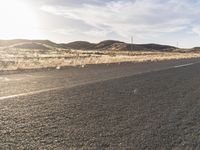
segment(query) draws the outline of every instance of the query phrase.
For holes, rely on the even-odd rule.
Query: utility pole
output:
[[[179,42],[177,42],[177,49],[179,46]]]
[[[133,36],[131,36],[131,52],[133,49]]]

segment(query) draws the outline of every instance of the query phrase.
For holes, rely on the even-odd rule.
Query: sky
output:
[[[18,39],[22,38],[35,39],[48,39],[60,43],[65,43],[79,40],[83,41],[96,42],[109,39],[130,42],[131,37],[132,35],[135,43],[154,43],[172,45],[186,48],[200,46],[200,1],[196,0],[5,0],[0,2],[0,17],[1,21],[0,28],[0,39]]]

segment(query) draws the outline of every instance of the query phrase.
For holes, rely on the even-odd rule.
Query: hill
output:
[[[12,47],[17,45],[21,45],[22,46],[23,44],[25,49],[25,45],[32,43],[35,43],[36,45],[39,44],[43,44],[54,47],[59,47],[59,45],[51,41],[47,40],[35,40],[19,39],[16,39],[12,40],[0,40],[0,47],[10,47],[10,46]]]
[[[127,51],[131,51],[129,50],[136,51],[167,51],[171,51],[177,48],[175,47],[166,45],[152,44],[129,44],[124,42],[111,40],[107,40],[96,44],[82,41],[78,41],[66,44],[63,45],[64,48],[76,49],[89,50],[108,50]]]
[[[63,43],[58,45],[63,48],[67,48],[68,50],[68,48],[73,49],[78,49],[83,50],[94,49],[92,48],[96,45],[95,44],[87,42],[88,41],[77,41],[73,42],[65,44]]]
[[[48,40],[31,40],[21,39],[17,39],[15,40],[0,40],[0,47],[12,47],[28,49],[42,49],[61,48],[67,49],[82,50],[97,50],[120,51],[172,51],[177,48],[172,46],[155,44],[131,44],[119,41],[109,40],[104,41],[97,43],[92,43],[85,41],[77,41],[69,43],[64,43],[58,44]]]
[[[52,48],[48,46],[50,45],[48,45],[34,42],[28,42],[26,43],[22,43],[16,44],[12,46],[13,48],[28,49],[35,49],[44,50],[48,50]]]

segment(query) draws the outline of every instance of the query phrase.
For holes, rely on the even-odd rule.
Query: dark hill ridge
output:
[[[60,47],[65,48],[76,49],[80,49],[84,50],[93,49],[95,45],[95,44],[87,42],[88,41],[74,41],[76,42],[72,42],[67,44],[62,43],[64,44],[59,44]]]
[[[85,41],[77,41],[69,43],[64,43],[58,44],[48,40],[31,40],[21,39],[17,39],[15,40],[0,40],[0,47],[7,47],[14,46],[17,48],[37,49],[38,48],[42,49],[44,45],[44,47],[63,48],[67,49],[84,50],[106,50],[115,51],[113,50],[122,51],[166,51],[172,51],[176,49],[176,47],[166,45],[152,44],[131,44],[119,41],[109,40],[103,41],[99,43],[92,43]]]
[[[144,51],[142,50],[150,51],[154,51],[152,50],[159,51],[171,51],[177,48],[175,47],[166,45],[152,44],[130,44],[119,41],[107,40],[96,44],[82,41],[80,41],[69,43],[64,45],[66,49],[67,48],[75,49],[92,50],[120,50],[131,51],[129,50],[138,51]]]
[[[191,50],[196,51],[200,51],[200,47],[195,47]]]

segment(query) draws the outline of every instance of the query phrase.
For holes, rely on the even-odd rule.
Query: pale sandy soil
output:
[[[200,53],[188,52],[184,53],[178,52],[138,52],[116,51],[80,51],[74,50],[60,49],[56,48],[48,50],[26,49],[9,48],[3,49],[3,47],[0,51],[0,70],[7,70],[28,69],[43,68],[52,67],[59,68],[65,66],[73,66],[91,64],[113,63],[128,62],[138,63],[142,62],[157,61],[168,60],[181,59],[196,58],[200,58]]]

